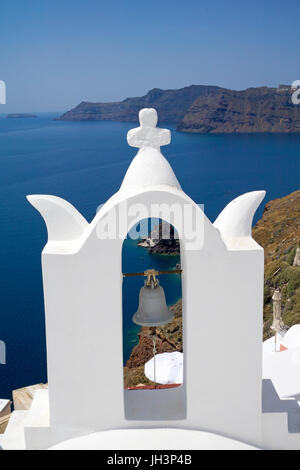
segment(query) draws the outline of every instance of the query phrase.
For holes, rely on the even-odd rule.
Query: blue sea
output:
[[[47,380],[44,315],[41,269],[41,252],[47,240],[46,229],[42,218],[26,200],[25,195],[37,193],[57,195],[71,202],[90,222],[93,218],[97,207],[118,190],[127,168],[135,154],[135,149],[128,147],[126,140],[126,132],[135,125],[131,123],[105,122],[60,122],[53,119],[61,113],[40,113],[36,119],[6,119],[4,115],[0,115],[0,306],[0,339],[6,343],[6,365],[0,365],[0,398],[9,398],[13,389]],[[260,189],[267,189],[266,201],[283,196],[299,188],[300,160],[300,135],[199,135],[176,132],[175,126],[165,124],[172,132],[172,144],[162,148],[183,188],[197,203],[203,203],[208,217],[213,221],[227,203],[244,192]],[[127,272],[144,270],[150,267],[168,269],[176,265],[179,257],[150,256],[146,249],[138,248],[136,241],[128,240],[124,246],[123,261],[123,270]],[[131,350],[137,341],[138,328],[132,323],[131,318],[137,307],[141,278],[131,278],[124,281],[124,361],[128,358]],[[168,304],[174,303],[180,296],[181,288],[179,275],[161,277]],[[262,215],[263,204],[254,219]]]

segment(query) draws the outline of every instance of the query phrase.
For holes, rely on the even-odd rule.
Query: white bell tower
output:
[[[64,200],[54,196],[36,195],[27,196],[30,203],[40,212],[46,223],[48,231],[48,241],[42,253],[42,261],[46,322],[49,393],[49,416],[42,426],[33,422],[25,430],[27,448],[45,448],[70,438],[115,429],[126,430],[140,428],[172,428],[208,431],[258,445],[263,443],[262,379],[263,250],[251,237],[252,216],[264,197],[265,191],[256,191],[242,195],[228,205],[212,225],[198,205],[183,192],[171,167],[160,151],[160,147],[170,142],[170,130],[156,128],[157,114],[154,109],[144,109],[139,113],[141,126],[128,132],[128,144],[139,149],[128,170],[119,191],[110,198],[89,224],[73,206]],[[192,213],[196,228],[196,243],[186,230],[186,220],[176,228],[180,239],[182,276],[184,351],[184,382],[181,387],[167,390],[123,390],[122,339],[122,246],[125,236],[137,221],[130,211],[134,204],[146,209],[148,217],[160,217],[159,208],[161,204]],[[174,224],[171,215],[163,218],[169,223]]]

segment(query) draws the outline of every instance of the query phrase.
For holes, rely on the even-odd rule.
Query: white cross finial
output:
[[[171,132],[167,129],[161,129],[156,127],[157,121],[158,119],[156,110],[152,108],[143,108],[139,113],[140,127],[135,128],[130,130],[127,135],[127,140],[129,145],[133,147],[142,148],[150,147],[158,149],[162,146],[170,144],[171,138]]]

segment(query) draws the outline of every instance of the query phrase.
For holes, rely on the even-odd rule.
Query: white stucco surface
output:
[[[160,129],[156,127],[157,119],[157,113],[155,109],[145,108],[139,112],[140,127],[133,129],[128,132],[127,139],[130,146],[140,148],[127,171],[120,190],[127,190],[131,188],[140,188],[145,189],[145,187],[162,185],[173,186],[180,189],[180,185],[170,165],[160,151],[160,146],[169,144],[171,140],[171,132],[167,129]]]
[[[244,249],[255,243],[252,237],[252,223],[254,215],[258,207],[264,198],[266,193],[265,191],[251,191],[253,192],[246,193],[238,197],[229,203],[219,215],[213,224],[219,231],[223,239],[229,248],[236,249]]]
[[[258,450],[254,447],[241,442],[210,433],[198,431],[177,429],[134,429],[132,430],[115,430],[92,434],[87,436],[77,438],[63,442],[52,447],[50,450],[139,450],[241,450]]]
[[[300,325],[294,325],[287,331],[285,335],[278,335],[275,352],[275,337],[270,338],[263,343],[263,377],[266,378],[271,379],[276,390],[280,398],[294,398],[300,401]],[[280,344],[287,348],[286,350],[280,351]]]

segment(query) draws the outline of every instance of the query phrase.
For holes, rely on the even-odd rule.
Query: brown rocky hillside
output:
[[[253,238],[265,249],[265,275],[264,298],[264,339],[273,334],[270,330],[270,326],[272,322],[272,302],[271,298],[275,288],[280,288],[282,296],[283,319],[285,324],[289,326],[300,323],[300,266],[293,266],[296,250],[300,240],[300,189],[282,198],[273,200],[267,203],[262,217],[253,229]]]
[[[300,107],[293,104],[291,100],[291,91],[287,89],[279,92],[276,88],[259,87],[238,91],[224,89],[220,89],[213,95],[203,96],[199,96],[191,106],[178,126],[178,130],[187,132],[204,133],[259,133],[264,132],[271,133],[278,132],[283,133],[300,131]]]
[[[216,86],[192,85],[179,89],[163,90],[156,88],[149,91],[146,95],[139,97],[127,98],[121,102],[101,103],[82,102],[74,108],[62,115],[59,120],[77,121],[86,120],[107,120],[131,122],[138,122],[138,114],[140,110],[145,107],[153,107],[157,110],[160,122],[168,122],[177,123],[181,121],[192,103],[200,96],[216,92],[220,88]]]

